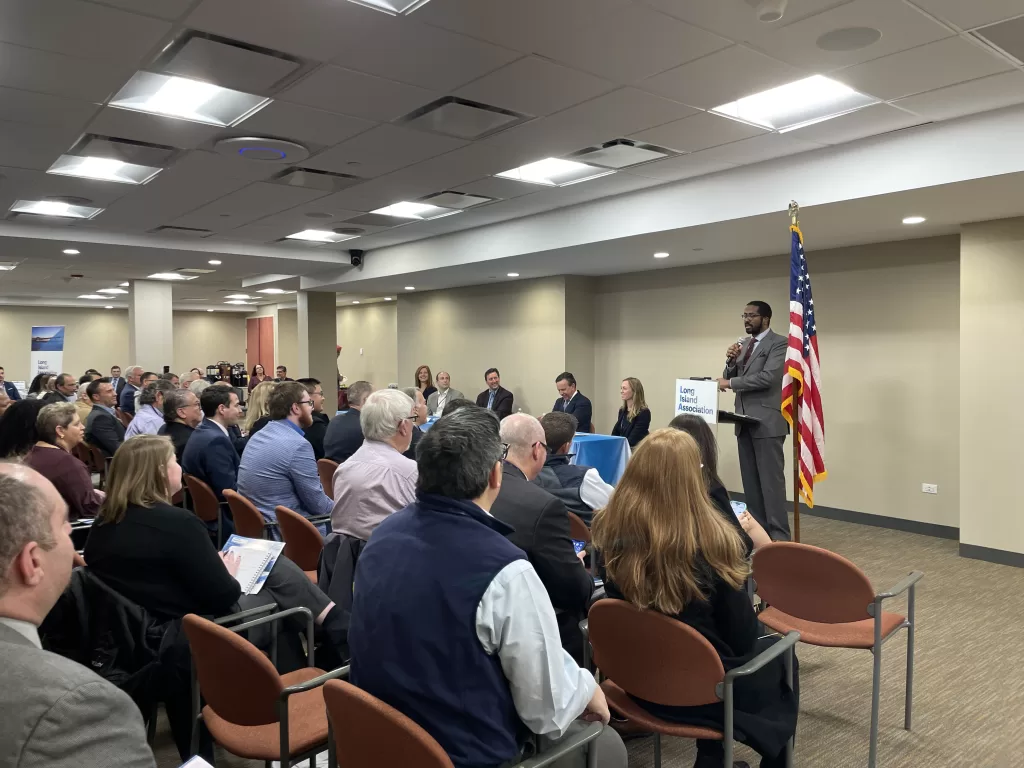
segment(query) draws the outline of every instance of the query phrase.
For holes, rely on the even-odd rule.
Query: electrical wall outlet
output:
[[[359,353],[361,357],[364,353],[364,349],[362,348],[360,348]]]
[[[923,493],[932,494],[938,494],[938,488],[937,484],[922,483],[922,487],[921,489]]]

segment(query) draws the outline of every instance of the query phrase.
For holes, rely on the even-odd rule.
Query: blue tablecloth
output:
[[[433,425],[440,417],[436,416],[432,416],[423,424],[419,426],[420,430],[424,432],[428,431]]]
[[[626,439],[622,437],[583,433],[576,433],[570,448],[570,453],[574,455],[570,463],[595,467],[605,482],[615,486],[624,472],[628,460],[631,454],[631,449]]]

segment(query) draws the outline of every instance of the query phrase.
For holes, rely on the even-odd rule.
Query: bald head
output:
[[[540,472],[543,467],[547,454],[544,429],[535,417],[522,413],[515,413],[501,421],[500,434],[502,442],[509,446],[506,460],[520,469],[528,480],[533,480]]]

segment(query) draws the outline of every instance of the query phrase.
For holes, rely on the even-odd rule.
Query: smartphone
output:
[[[744,502],[736,501],[730,501],[731,505],[735,515],[739,517],[745,512],[747,511],[747,506]]]
[[[578,540],[572,540],[576,554],[578,554],[586,549],[586,542]]]

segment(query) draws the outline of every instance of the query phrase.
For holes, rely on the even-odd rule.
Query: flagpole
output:
[[[794,523],[793,529],[794,541],[799,543],[801,539],[800,532],[800,418],[800,397],[794,392],[792,403],[793,435],[793,501]],[[799,206],[796,201],[791,201],[789,205],[789,214],[792,227],[799,227]]]

